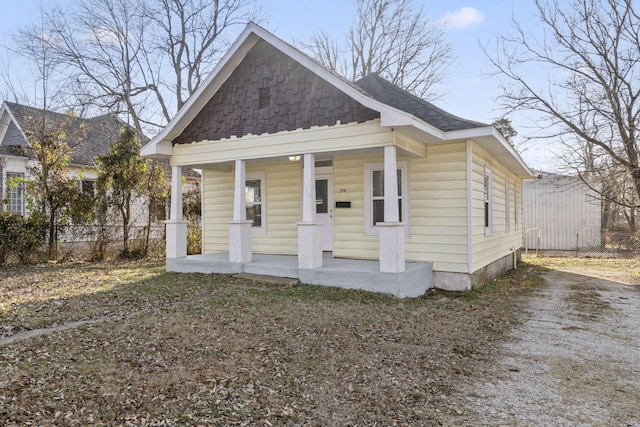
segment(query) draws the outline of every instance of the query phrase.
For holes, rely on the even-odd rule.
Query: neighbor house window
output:
[[[90,195],[94,195],[95,193],[95,181],[93,180],[81,180],[80,183],[80,189],[82,193],[85,193]]]
[[[506,223],[505,228],[506,232],[511,232],[511,192],[510,190],[511,184],[508,178],[505,182],[505,219]]]
[[[9,212],[23,216],[25,214],[24,191],[24,184],[21,180],[25,177],[24,173],[17,173],[7,172],[6,177],[7,199]]]
[[[378,229],[377,224],[385,221],[384,214],[384,167],[383,163],[373,163],[369,164],[365,164],[365,175],[364,179],[365,185],[365,234],[378,234]],[[398,188],[399,221],[409,224],[409,198],[407,169],[408,170],[407,162],[398,162],[397,176]],[[406,229],[407,233],[409,229],[407,225]]]
[[[493,185],[493,177],[492,170],[488,168],[485,168],[484,175],[484,219],[485,235],[492,235],[493,213],[493,205],[492,201]]]
[[[167,220],[167,198],[159,198],[154,200],[149,204],[149,208],[151,216],[151,222],[163,221]]]
[[[252,232],[261,233],[266,233],[266,217],[265,194],[265,176],[264,172],[246,173],[245,197],[246,207],[246,218],[248,221],[252,221]]]

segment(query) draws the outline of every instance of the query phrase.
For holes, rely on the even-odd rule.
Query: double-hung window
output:
[[[505,230],[507,233],[511,231],[511,194],[510,187],[511,189],[511,184],[510,180],[506,179],[505,182],[505,219],[506,223],[505,226]]]
[[[25,177],[24,173],[17,173],[7,172],[6,176],[7,186],[7,199],[9,212],[23,216],[24,216],[25,212],[24,189],[24,184],[22,181]]]
[[[92,196],[95,194],[95,180],[92,180],[84,179],[80,181],[80,189],[82,193]]]
[[[493,204],[492,200],[493,186],[493,174],[490,168],[485,167],[484,174],[484,221],[485,235],[491,235],[493,230]]]
[[[515,230],[518,230],[519,224],[518,225],[519,220],[518,209],[519,203],[518,188],[518,184],[516,183],[515,182],[513,187],[514,193],[514,226]]]
[[[384,163],[367,163],[364,168],[365,174],[364,178],[365,188],[365,234],[378,234],[378,223],[385,222],[384,213]],[[408,166],[407,162],[397,162],[398,205],[400,222],[409,223],[409,203]],[[406,229],[407,233],[409,229],[407,225]]]
[[[252,172],[246,174],[245,189],[246,217],[247,221],[252,221],[252,233],[266,233],[266,229],[265,180],[265,172]]]

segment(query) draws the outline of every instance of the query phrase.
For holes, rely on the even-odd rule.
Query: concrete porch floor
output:
[[[168,272],[233,274],[246,273],[298,279],[301,283],[363,290],[391,294],[399,298],[410,297],[417,297],[425,293],[427,289],[434,286],[432,263],[407,262],[403,273],[380,273],[378,261],[334,258],[331,253],[323,253],[323,266],[316,269],[299,269],[297,255],[275,255],[253,254],[251,263],[230,263],[228,253],[214,253],[212,254],[191,255],[183,258],[167,258],[166,267]]]

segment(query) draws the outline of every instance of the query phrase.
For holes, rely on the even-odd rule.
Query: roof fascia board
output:
[[[141,148],[141,156],[153,157],[158,158],[169,158],[172,154],[172,145],[171,141],[164,139],[157,140],[154,137],[151,141]]]
[[[3,111],[6,111],[9,115],[11,119],[18,129],[22,135],[24,139],[25,142],[28,142],[26,134],[22,128],[21,124],[19,122],[15,117],[13,113],[9,107],[5,104],[7,103],[3,103]],[[0,117],[2,117],[1,113]]]
[[[210,92],[212,96],[227,79],[244,58],[246,54],[258,41],[258,37],[252,35],[255,25],[250,23],[232,45],[196,91],[192,94],[184,105],[163,129],[142,148],[141,152],[143,156],[152,156],[157,155],[162,156],[171,155],[171,150],[167,151],[167,147],[155,147],[167,143],[171,146],[171,141],[181,133],[207,103],[211,97],[204,97],[205,92]]]
[[[6,105],[3,101],[3,105],[0,109],[0,145],[2,145],[2,141],[3,141],[7,131],[12,119],[11,120],[11,116],[7,111]],[[8,117],[6,121],[4,120],[5,116]]]
[[[515,149],[497,130],[494,126],[487,126],[463,130],[446,132],[444,138],[446,141],[465,139],[477,140],[483,138],[489,138],[493,139],[499,143],[499,151],[507,152],[519,165],[523,170],[525,174],[534,177],[533,171],[529,168]],[[488,152],[493,152],[498,151],[491,147],[483,146]]]

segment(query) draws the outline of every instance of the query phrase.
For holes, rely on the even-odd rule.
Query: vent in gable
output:
[[[260,88],[259,91],[259,108],[261,109],[266,108],[270,106],[270,88],[268,87],[266,88]]]

